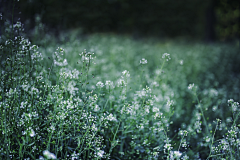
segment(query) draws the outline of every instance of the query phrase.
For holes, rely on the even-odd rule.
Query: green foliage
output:
[[[125,36],[106,34],[94,34],[79,38],[77,32],[60,33],[58,41],[47,35],[37,42],[44,47],[39,48],[21,35],[22,26],[17,23],[10,29],[16,33],[9,37],[3,36],[0,53],[1,58],[0,109],[0,134],[0,153],[1,159],[109,159],[212,159],[239,159],[239,148],[240,144],[239,133],[239,103],[233,100],[239,100],[239,70],[234,68],[239,66],[238,62],[240,58],[237,52],[237,46],[220,44],[209,45],[198,43],[159,40],[150,38],[137,41]]]

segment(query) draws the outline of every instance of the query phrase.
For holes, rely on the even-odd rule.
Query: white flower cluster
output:
[[[170,151],[173,147],[172,148],[170,143],[166,143],[164,146],[164,152],[165,150]]]
[[[108,89],[113,89],[115,87],[112,81],[108,80],[107,80],[105,84],[107,90]]]
[[[54,64],[58,66],[66,66],[68,63],[66,59],[65,58],[62,62],[58,61],[57,62],[54,58]]]
[[[100,109],[99,105],[97,103],[98,98],[97,94],[92,95],[94,96],[89,96],[89,100],[91,101],[89,106],[96,112],[98,112]]]
[[[192,90],[194,86],[194,82],[193,84],[189,84],[188,89],[191,90]]]
[[[103,88],[104,84],[104,82],[103,84],[100,80],[99,82],[97,82],[96,86],[99,88]]]
[[[97,156],[100,158],[102,158],[104,154],[104,151],[102,150],[99,149],[101,148],[97,148]]]
[[[35,131],[30,127],[28,128],[27,129],[27,130],[22,132],[23,135],[30,135],[32,137],[36,136],[35,135]]]
[[[182,153],[178,151],[170,151],[170,159],[172,160],[176,159],[180,159],[180,158],[182,154]]]
[[[168,107],[173,106],[174,103],[173,100],[169,100],[168,98],[167,105],[168,106],[170,106]]]
[[[228,103],[232,108],[232,109],[234,112],[238,110],[239,106],[239,103],[238,102],[234,102],[234,100],[233,99],[229,99],[228,102]]]
[[[43,153],[44,157],[48,159],[56,159],[56,155],[52,153],[47,150],[44,150]],[[41,159],[45,159],[42,157],[38,158]]]
[[[18,21],[17,23],[13,25],[14,29],[20,29],[22,26],[21,22]]]
[[[55,129],[55,128],[52,124],[48,129],[47,127],[47,131],[51,133],[56,130]]]
[[[59,66],[66,66],[68,64],[67,59],[63,59],[60,55],[60,54],[63,55],[64,49],[58,47],[56,50],[58,51],[54,53],[54,61],[55,67],[56,65]]]
[[[112,113],[106,117],[107,120],[112,121],[116,121],[117,123],[117,120],[113,115]]]
[[[127,85],[127,84],[123,79],[119,79],[117,83],[117,86],[120,87],[121,86],[122,87]]]
[[[130,75],[129,71],[125,70],[122,72],[122,74],[123,76],[130,77]],[[122,76],[122,78],[123,78],[123,77]]]
[[[147,60],[144,58],[143,57],[141,61],[140,59],[140,64],[147,64]]]
[[[79,89],[74,86],[76,86],[76,82],[74,81],[70,81],[68,84],[67,90],[68,90],[71,95],[75,96],[76,95],[76,91],[77,93]]]
[[[167,60],[167,61],[171,59],[170,56],[170,54],[166,53],[165,52],[162,56],[162,58]]]

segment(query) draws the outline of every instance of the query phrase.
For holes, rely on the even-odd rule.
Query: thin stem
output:
[[[214,139],[215,134],[217,129],[219,119],[218,121],[217,119],[217,124],[213,135],[212,138],[212,140],[210,148],[210,152],[208,158],[212,157],[211,156],[212,151],[212,147]]]
[[[200,105],[200,110],[205,124],[207,132],[207,134],[210,134],[207,124],[207,122],[204,115],[201,104],[196,93],[196,90],[194,94],[195,95],[199,105]]]

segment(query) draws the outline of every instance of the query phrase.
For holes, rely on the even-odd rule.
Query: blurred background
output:
[[[13,19],[15,22],[19,20],[24,24],[25,32],[31,32],[37,25],[39,30],[55,33],[55,35],[58,35],[60,31],[75,29],[81,30],[83,34],[99,32],[111,32],[122,34],[129,34],[136,38],[144,36],[153,36],[161,38],[170,38],[181,37],[189,39],[193,39],[207,41],[230,41],[239,39],[239,23],[240,19],[239,2],[235,0],[181,0],[177,1],[173,0],[150,0],[146,1],[140,0],[75,0],[68,1],[62,0],[15,0],[14,7],[13,6],[13,0],[0,0],[1,26],[5,23],[6,19],[12,20],[12,14],[14,10],[14,15]],[[3,32],[3,27],[1,27],[1,32]]]

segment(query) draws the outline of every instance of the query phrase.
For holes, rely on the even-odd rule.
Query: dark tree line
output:
[[[203,39],[210,41],[221,38],[235,38],[239,36],[239,31],[235,31],[234,28],[239,27],[239,5],[236,0],[183,0],[179,1],[171,0],[150,0],[146,1],[142,0],[90,0],[73,0],[69,1],[61,0],[22,0],[16,3],[16,7],[21,9],[21,20],[30,22],[25,28],[30,29],[36,25],[35,16],[40,15],[42,22],[50,28],[58,30],[74,28],[79,26],[83,28],[84,32],[107,32],[130,33],[145,35],[155,35],[161,37],[171,37],[182,36]],[[11,7],[13,0],[1,0],[2,4],[0,10],[6,14],[7,8]],[[229,17],[223,15],[228,13]]]

